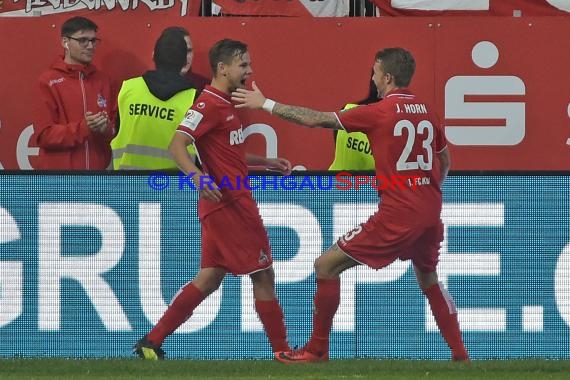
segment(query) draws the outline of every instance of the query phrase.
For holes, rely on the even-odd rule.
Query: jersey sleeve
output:
[[[213,105],[202,102],[196,102],[186,113],[179,125],[177,131],[188,135],[195,141],[199,140],[204,135],[214,128],[217,123],[217,113],[215,110]]]
[[[336,115],[344,129],[348,132],[363,132],[365,133],[375,125],[374,121],[378,116],[378,109],[369,105],[362,105],[360,106],[335,112]]]

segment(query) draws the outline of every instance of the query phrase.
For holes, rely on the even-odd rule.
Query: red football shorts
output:
[[[203,219],[201,228],[202,242],[201,268],[217,267],[222,268],[235,275],[249,274],[269,268],[272,264],[272,259],[268,236],[263,224],[257,205],[250,196],[241,196],[229,205],[209,214]]]
[[[340,238],[336,244],[351,258],[374,269],[379,269],[387,266],[396,260],[412,260],[413,264],[422,272],[432,272],[436,270],[439,256],[439,251],[443,237],[443,225],[441,221],[430,227],[407,226],[386,221],[387,217],[375,213],[369,220],[350,231]]]

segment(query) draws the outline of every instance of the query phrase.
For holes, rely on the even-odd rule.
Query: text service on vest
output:
[[[161,107],[153,105],[136,103],[129,105],[129,115],[139,115],[146,116],[173,121],[174,119],[175,110],[170,108]]]
[[[371,154],[371,149],[368,141],[358,139],[351,136],[349,136],[346,143],[346,148],[360,152],[366,154]]]

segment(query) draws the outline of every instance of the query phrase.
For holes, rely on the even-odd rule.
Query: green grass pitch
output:
[[[570,361],[562,360],[528,360],[474,361],[467,364],[442,361],[374,360],[365,359],[343,360],[333,360],[327,363],[286,365],[267,360],[206,361],[184,360],[168,360],[157,362],[142,361],[137,359],[28,359],[2,358],[0,362],[0,379],[4,380],[25,379],[29,380],[70,379],[111,379],[115,380],[128,379],[165,379],[169,380],[186,379],[217,379],[240,380],[251,379],[294,380],[307,379],[318,380],[355,379],[397,379],[401,380],[422,379],[479,379],[488,380],[503,379],[523,380],[558,379],[570,379]]]

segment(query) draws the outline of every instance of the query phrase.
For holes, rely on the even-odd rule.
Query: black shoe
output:
[[[163,360],[165,356],[165,352],[158,346],[149,341],[146,336],[142,337],[133,347],[133,353],[142,359],[149,360]]]

